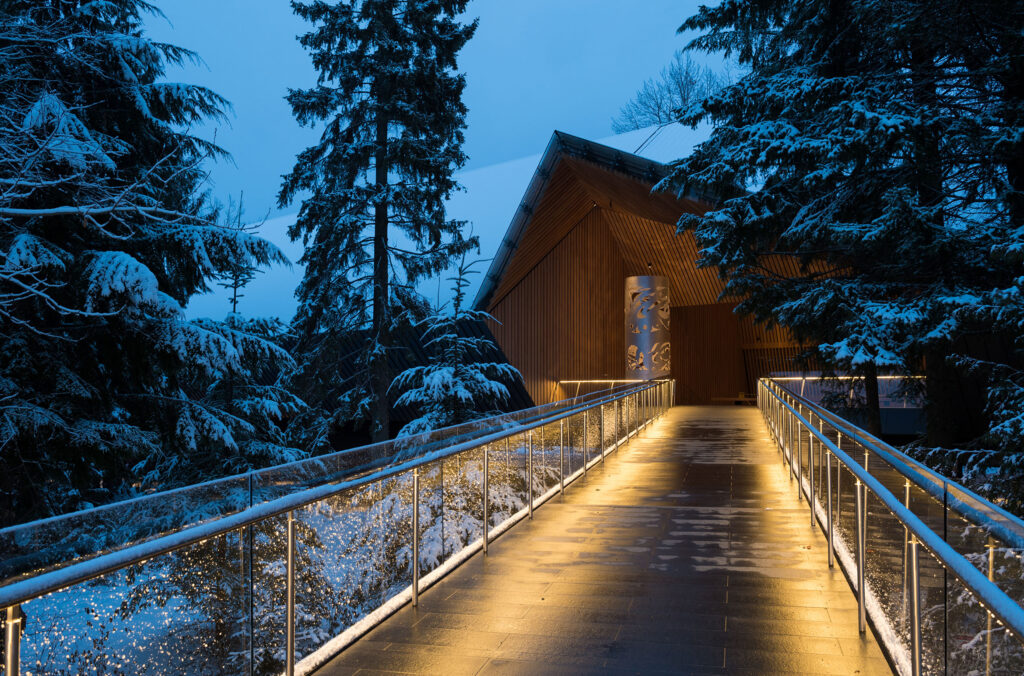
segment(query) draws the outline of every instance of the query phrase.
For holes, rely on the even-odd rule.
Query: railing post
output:
[[[794,432],[796,465],[796,473],[797,485],[798,503],[803,497],[802,481],[803,477],[802,456],[802,437],[801,432],[802,426],[795,413],[794,416]],[[802,404],[797,404],[800,413],[802,414]]]
[[[564,445],[564,418],[560,420],[560,441],[559,445],[560,453],[559,473],[560,483],[560,493],[564,493]]]
[[[857,549],[857,565],[858,625],[860,633],[864,633],[866,629],[865,588],[865,574],[866,542],[865,532],[866,528],[866,487],[858,479],[855,484],[856,500],[856,527]]]
[[[615,450],[618,450],[620,442],[619,424],[620,408],[620,403],[619,399],[615,399],[613,408],[614,420],[614,438],[615,436],[614,446]]]
[[[789,453],[789,462],[791,479],[795,478],[795,446],[793,441],[794,435],[794,416],[792,411],[788,408],[784,407],[784,415],[786,416],[787,426],[787,434]]]
[[[248,675],[252,676],[255,670],[255,579],[253,563],[254,553],[254,526],[251,524],[245,527],[247,538],[247,546],[248,594],[247,605],[248,651]],[[254,472],[250,471],[247,476],[248,490],[248,506],[253,507]]]
[[[20,672],[20,649],[23,615],[19,605],[6,608],[5,649],[5,675],[10,676],[17,676]]]
[[[648,420],[647,402],[646,400],[647,390],[644,389],[639,392],[639,405],[641,425],[641,429],[646,429]]]
[[[631,440],[630,417],[630,399],[628,394],[623,400],[624,414],[624,422],[626,442],[628,446]]]
[[[587,439],[588,435],[588,411],[584,409],[583,416],[583,433],[582,437],[583,455],[584,462],[583,465],[583,474],[587,475],[588,453]]]
[[[289,511],[287,518],[287,543],[286,566],[286,663],[285,668],[286,676],[294,676],[295,651],[295,526],[294,511]]]
[[[836,508],[837,512],[837,518],[841,519],[842,515],[841,477],[841,472],[842,464],[837,462],[836,488],[837,502]],[[841,445],[841,440],[842,436],[841,433],[837,432],[837,440],[836,447],[840,450],[842,450]]]
[[[531,520],[533,517],[533,508],[534,504],[533,495],[533,433],[531,429],[528,438],[528,463],[527,472],[528,494],[529,499],[528,504],[528,515]]]
[[[828,565],[830,569],[834,567],[833,516],[832,491],[832,473],[831,452],[826,448],[826,462],[827,502],[826,506],[827,514]]]
[[[819,496],[823,486],[821,478],[823,471],[823,463],[824,465],[823,453],[827,451],[827,449],[822,442],[819,441],[818,450],[818,460],[817,465],[818,473],[818,488]],[[822,439],[824,438],[823,423],[819,416],[819,434]]]
[[[814,440],[811,427],[808,427],[808,457],[809,485],[808,500],[810,507],[810,523],[813,529],[816,525],[816,519],[815,508],[816,504],[815,491],[814,451]]]
[[[603,463],[605,456],[606,447],[605,438],[605,422],[604,404],[602,403],[599,407],[600,422],[599,427],[600,448],[599,446],[601,461]]]
[[[912,660],[912,676],[921,676],[921,629],[919,569],[919,546],[916,536],[912,536],[910,546],[911,598],[911,628]]]
[[[903,587],[902,602],[903,626],[905,629],[910,601],[909,585],[911,576],[910,571],[910,542],[911,538],[909,528],[904,526],[903,572]],[[905,480],[904,487],[904,506],[909,509],[910,489],[911,486],[909,480]]]
[[[991,676],[991,670],[992,642],[993,620],[993,614],[986,609],[987,621],[986,644],[986,655],[985,672],[986,676]],[[987,576],[990,581],[994,581],[994,573],[995,543],[990,535],[987,539],[988,559],[988,572]]]
[[[412,607],[418,606],[419,586],[419,575],[420,571],[419,562],[419,504],[420,500],[419,469],[417,466],[413,471],[412,549]],[[486,534],[485,536],[485,552],[486,550]]]
[[[485,444],[484,448],[483,467],[483,541],[483,552],[486,556],[488,552],[489,530],[489,484],[488,480],[489,474],[489,457],[488,448]]]
[[[797,478],[796,438],[797,430],[797,426],[795,414],[792,410],[787,409],[786,412],[788,422],[789,450],[790,461],[791,479]],[[799,484],[797,484],[798,492],[799,499]],[[792,406],[792,402],[790,402],[790,407]]]

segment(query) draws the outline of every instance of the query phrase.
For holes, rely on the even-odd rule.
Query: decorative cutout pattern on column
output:
[[[651,379],[671,375],[671,345],[669,328],[670,308],[669,283],[667,277],[653,276],[635,276],[626,278],[625,289],[625,313],[626,377],[630,379]]]

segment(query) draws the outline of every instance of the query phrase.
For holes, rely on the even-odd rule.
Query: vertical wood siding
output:
[[[595,209],[586,214],[518,284],[491,308],[490,312],[500,324],[491,324],[492,331],[509,360],[522,372],[528,392],[537,404],[562,399],[566,394],[557,385],[558,380],[624,378],[623,295],[625,272],[622,259],[599,210]]]
[[[767,329],[732,313],[733,304],[718,301],[723,286],[715,270],[697,268],[698,249],[692,234],[677,235],[672,221],[682,208],[665,196],[650,196],[643,184],[574,159],[556,164],[549,184],[493,294],[489,309],[496,321],[490,323],[493,334],[510,362],[522,372],[527,391],[537,405],[570,396],[576,388],[561,389],[558,380],[617,379],[624,378],[624,279],[629,276],[652,273],[669,277],[671,289],[672,372],[677,382],[677,404],[704,404],[754,391],[757,378],[775,371],[793,370],[792,358],[799,350],[786,330]]]

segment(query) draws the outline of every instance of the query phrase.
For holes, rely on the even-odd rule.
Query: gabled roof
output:
[[[545,192],[551,185],[559,163],[572,165],[575,180],[583,185],[586,194],[580,196],[578,208],[620,208],[660,222],[673,223],[683,211],[703,211],[706,207],[698,206],[699,196],[688,194],[681,200],[667,193],[651,193],[650,189],[669,173],[669,168],[660,162],[555,130],[483,280],[474,302],[476,309],[486,309],[501,281]],[[631,180],[622,181],[615,177],[624,177]]]

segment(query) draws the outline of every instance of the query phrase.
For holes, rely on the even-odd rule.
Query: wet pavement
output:
[[[479,554],[420,596],[419,608],[405,607],[327,664],[317,675],[406,673],[489,674],[681,673],[686,674],[891,674],[870,630],[864,637],[857,632],[856,597],[839,569],[828,569],[825,539],[811,528],[806,502],[800,502],[756,409],[749,407],[676,407],[583,478],[491,544],[488,556]]]

